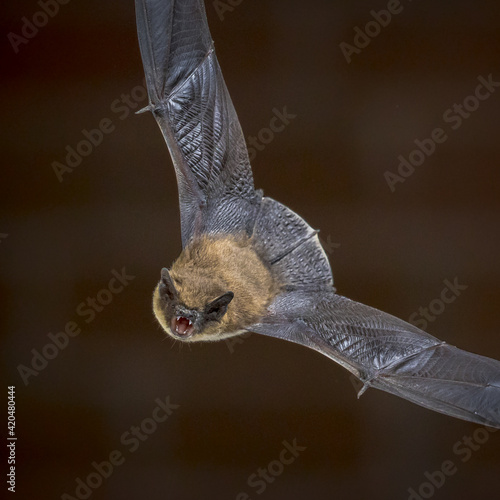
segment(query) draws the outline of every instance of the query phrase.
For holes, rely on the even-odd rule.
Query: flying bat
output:
[[[183,342],[216,341],[250,331],[294,342],[311,348],[331,358],[359,378],[363,385],[360,394],[370,386],[397,395],[429,409],[469,421],[500,428],[500,362],[456,348],[393,316],[337,295],[330,266],[315,230],[289,208],[255,189],[244,137],[217,60],[207,21],[203,0],[135,0],[138,34],[150,104],[141,111],[150,110],[159,124],[172,158],[178,185],[181,222],[182,252],[169,269],[163,268],[153,295],[153,313],[168,335]]]

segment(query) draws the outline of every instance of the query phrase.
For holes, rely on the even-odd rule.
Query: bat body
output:
[[[164,329],[175,337],[185,341],[218,340],[245,332],[247,328],[265,316],[268,307],[279,290],[271,270],[262,260],[253,247],[253,241],[245,235],[238,236],[205,236],[190,243],[169,270],[162,270],[162,280],[155,290],[153,301],[155,315]],[[207,322],[206,317],[210,312],[214,315],[217,304],[226,313]],[[170,314],[166,304],[170,305],[177,304],[177,310]],[[177,318],[186,318],[187,322]]]
[[[494,427],[500,427],[500,362],[460,350],[395,317],[338,295],[334,287],[330,265],[314,230],[299,216],[287,207],[255,190],[244,138],[216,58],[202,0],[136,0],[138,34],[150,101],[147,109],[153,112],[171,153],[178,183],[183,251],[169,270],[164,268],[153,296],[153,312],[169,336],[186,342],[218,340],[250,331],[294,342],[316,350],[343,366],[363,382],[363,389],[374,387],[394,394],[441,413]]]

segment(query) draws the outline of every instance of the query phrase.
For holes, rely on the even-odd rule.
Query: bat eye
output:
[[[227,308],[234,296],[234,293],[229,291],[206,305],[205,310],[205,316],[207,320],[212,321],[219,321],[224,315],[227,311]]]

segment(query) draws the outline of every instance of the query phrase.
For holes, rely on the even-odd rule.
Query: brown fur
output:
[[[164,312],[162,308],[160,296],[159,291],[159,286],[157,285],[154,290],[153,295],[153,308],[154,314],[158,321],[166,332],[168,333],[170,328],[166,319]]]
[[[251,240],[246,236],[204,236],[188,245],[173,264],[170,270],[170,275],[178,292],[180,301],[189,308],[202,311],[207,303],[229,291],[234,292],[234,297],[220,323],[210,325],[190,340],[218,340],[236,333],[256,322],[265,314],[267,307],[278,291],[279,287],[276,283],[269,269],[262,261],[251,246]],[[161,311],[157,288],[153,300],[155,314],[162,325],[169,332]]]

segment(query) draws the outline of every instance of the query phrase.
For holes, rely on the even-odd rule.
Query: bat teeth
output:
[[[173,333],[177,336],[186,338],[192,335],[194,330],[193,322],[188,318],[184,316],[175,316],[172,321],[171,329]]]

